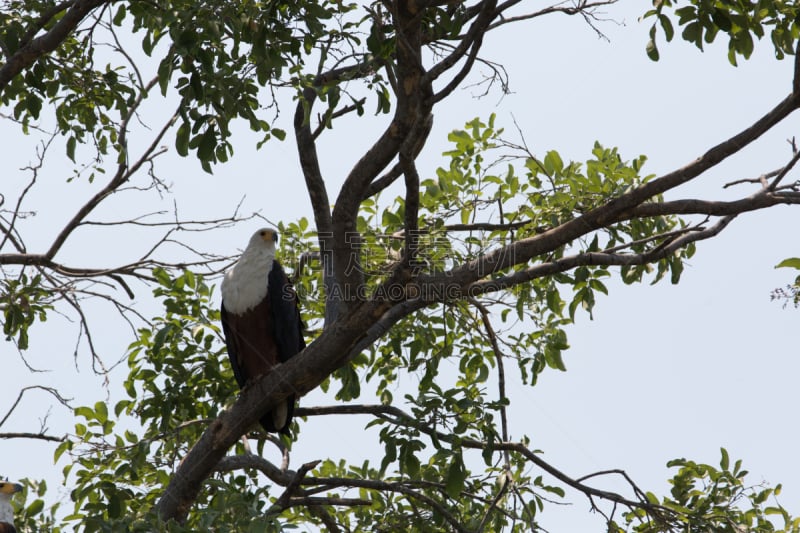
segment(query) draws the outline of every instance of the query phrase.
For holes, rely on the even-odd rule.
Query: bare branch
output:
[[[479,32],[472,43],[465,61],[463,65],[443,89],[439,90],[433,97],[433,102],[438,102],[449,96],[463,81],[471,71],[478,56],[482,43],[483,33]],[[454,53],[458,52],[457,48]]]
[[[303,485],[318,485],[326,487],[348,487],[363,488],[375,490],[397,492],[414,499],[421,501],[441,514],[454,529],[459,532],[466,532],[465,527],[440,503],[424,494],[410,488],[401,482],[386,482],[378,480],[350,478],[312,478],[303,482]]]
[[[782,204],[791,205],[800,203],[800,198],[790,192],[771,192],[764,190],[742,199],[731,201],[712,201],[693,199],[689,199],[655,203],[644,203],[620,215],[625,219],[635,217],[647,217],[671,215],[690,215],[729,216],[762,209]]]
[[[324,117],[319,117],[319,123],[312,135],[313,139],[317,139],[334,118],[338,118],[362,108],[364,103],[366,102],[366,98],[362,98],[354,103],[343,107],[335,111],[331,110],[326,111]]]
[[[16,399],[12,404],[12,405],[0,421],[0,427],[2,427],[17,407],[25,394],[28,390],[42,390],[48,393],[56,399],[59,403],[68,408],[72,409],[69,403],[70,399],[67,399],[62,396],[59,391],[53,388],[39,385],[25,386],[20,390]]]
[[[504,478],[504,479],[494,498],[490,503],[477,529],[477,533],[482,533],[485,529],[493,510],[498,510],[498,503],[508,490],[508,488],[511,484],[509,478]],[[507,474],[505,471],[503,475]]]
[[[800,42],[799,40],[795,47],[794,71],[793,82],[792,89],[793,87],[793,95],[800,96]]]
[[[23,201],[38,179],[38,174],[42,167],[46,153],[52,142],[56,134],[51,134],[48,140],[42,143],[40,148],[37,147],[37,163],[26,168],[32,172],[32,177],[20,194],[15,205],[10,222],[7,227],[0,225],[0,229],[4,234],[3,240],[0,243],[0,250],[2,250],[6,242],[10,240],[15,249],[22,253],[26,252],[24,243],[21,239],[17,239],[14,235],[16,231],[15,225],[21,210]]]
[[[361,506],[372,505],[371,501],[365,499],[353,498],[329,497],[291,497],[287,503],[287,507],[297,506],[318,507],[323,505],[338,506]]]
[[[794,155],[787,165],[783,167],[779,173],[775,177],[769,185],[767,189],[770,191],[775,191],[777,187],[783,179],[788,173],[796,164],[800,156],[800,152],[795,148],[793,142]]]
[[[619,0],[599,0],[595,1],[585,0],[578,0],[571,6],[565,6],[563,1],[538,11],[522,15],[510,17],[501,17],[499,21],[492,24],[489,29],[494,29],[500,26],[508,24],[536,18],[546,15],[555,13],[559,13],[572,16],[575,15],[581,15],[600,36],[605,37],[593,24],[591,20],[595,18],[594,11],[599,7],[615,4]],[[505,11],[510,7],[519,3],[519,0],[513,0],[503,3],[498,9],[499,12]]]
[[[466,299],[478,310],[488,338],[492,347],[498,367],[498,387],[499,399],[502,404],[500,408],[501,420],[501,436],[504,442],[509,440],[507,416],[505,405],[508,401],[505,386],[505,374],[503,362],[503,354],[499,346],[497,336],[491,323],[489,309],[474,297],[470,297]],[[506,465],[510,463],[506,456]]]
[[[151,144],[144,152],[138,161],[129,167],[125,162],[120,162],[116,174],[105,186],[82,206],[62,229],[56,237],[48,250],[44,255],[49,259],[53,259],[69,236],[85,218],[94,209],[107,197],[112,194],[122,185],[127,182],[134,173],[146,162],[164,152],[156,149],[169,128],[173,125],[177,117],[177,110],[156,136]],[[136,111],[150,89],[156,85],[159,77],[154,77],[148,84],[145,90],[140,92],[124,118],[119,130],[119,143],[122,148],[123,152],[127,154],[127,124]]]
[[[6,440],[23,438],[24,439],[42,440],[52,442],[63,442],[67,440],[66,436],[59,437],[42,433],[20,432],[0,432],[0,439],[6,439]]]

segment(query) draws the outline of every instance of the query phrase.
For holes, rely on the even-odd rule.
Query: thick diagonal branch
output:
[[[659,210],[658,203],[644,204],[649,200],[696,178],[731,155],[738,152],[795,111],[800,103],[800,94],[793,93],[751,126],[727,140],[715,146],[691,163],[628,192],[559,226],[529,238],[519,240],[507,246],[499,248],[463,265],[446,272],[447,284],[464,287],[492,273],[525,263],[536,257],[557,249],[589,233],[631,216],[637,209],[642,215],[644,210]],[[775,200],[760,199],[756,201],[779,203]],[[788,201],[784,195],[780,204]]]

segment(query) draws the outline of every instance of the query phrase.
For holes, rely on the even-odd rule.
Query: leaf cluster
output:
[[[52,309],[53,293],[42,287],[42,277],[39,273],[31,277],[22,272],[17,279],[9,278],[0,281],[0,307],[3,313],[2,319],[3,331],[7,341],[14,340],[19,350],[26,350],[29,345],[29,329],[37,320],[41,322],[46,321],[48,310]]]
[[[681,28],[681,37],[703,51],[703,45],[713,43],[719,34],[728,36],[728,61],[736,67],[738,57],[747,59],[752,55],[756,40],[761,40],[768,32],[777,60],[795,53],[795,43],[800,33],[800,10],[795,2],[764,0],[753,1],[743,0],[689,0],[688,5],[678,6],[682,3],[672,0],[653,0],[653,8],[645,13],[642,18],[656,18],[650,30],[650,39],[647,46],[647,54],[653,60],[659,60],[659,52],[656,41],[659,26],[667,42],[671,41],[675,34],[674,19]]]
[[[660,500],[650,492],[648,496],[652,503],[662,505],[666,510],[674,512],[672,524],[667,528],[662,524],[654,524],[645,520],[643,512],[637,510],[626,515],[628,525],[635,521],[642,521],[629,531],[653,533],[664,531],[712,531],[726,533],[737,533],[744,531],[759,533],[783,532],[787,533],[800,531],[800,518],[793,518],[776,500],[781,491],[781,485],[770,487],[762,485],[749,485],[746,481],[748,472],[743,469],[741,459],[731,464],[730,456],[725,448],[721,448],[721,458],[718,467],[685,459],[676,459],[669,462],[667,467],[679,469],[670,481],[672,488],[669,495]],[[775,524],[774,519],[779,519],[781,523]],[[620,528],[613,531],[626,531]]]

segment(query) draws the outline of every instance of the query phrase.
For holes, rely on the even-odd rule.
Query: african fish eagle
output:
[[[0,533],[16,533],[16,529],[14,523],[13,509],[10,500],[12,495],[23,490],[23,486],[18,484],[12,483],[5,481],[0,481]]]
[[[254,233],[238,261],[225,275],[221,285],[222,300],[221,319],[230,361],[236,379],[240,387],[244,387],[249,380],[271,372],[276,366],[290,358],[305,348],[297,296],[283,268],[275,258],[278,235],[274,229],[263,228]],[[266,431],[288,434],[296,397],[292,395],[259,420]]]

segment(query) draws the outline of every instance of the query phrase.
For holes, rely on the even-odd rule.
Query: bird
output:
[[[19,484],[13,483],[6,481],[0,481],[0,533],[17,533],[14,523],[14,515],[13,508],[10,501],[12,495],[23,490],[23,486]]]
[[[275,257],[278,234],[276,230],[262,227],[252,235],[245,249],[234,266],[225,273],[221,286],[221,321],[229,359],[238,385],[242,388],[251,380],[274,371],[276,367],[304,349],[303,327],[296,293],[282,266]],[[292,394],[281,404],[260,418],[260,423],[267,432],[275,432],[288,435],[296,398]]]

